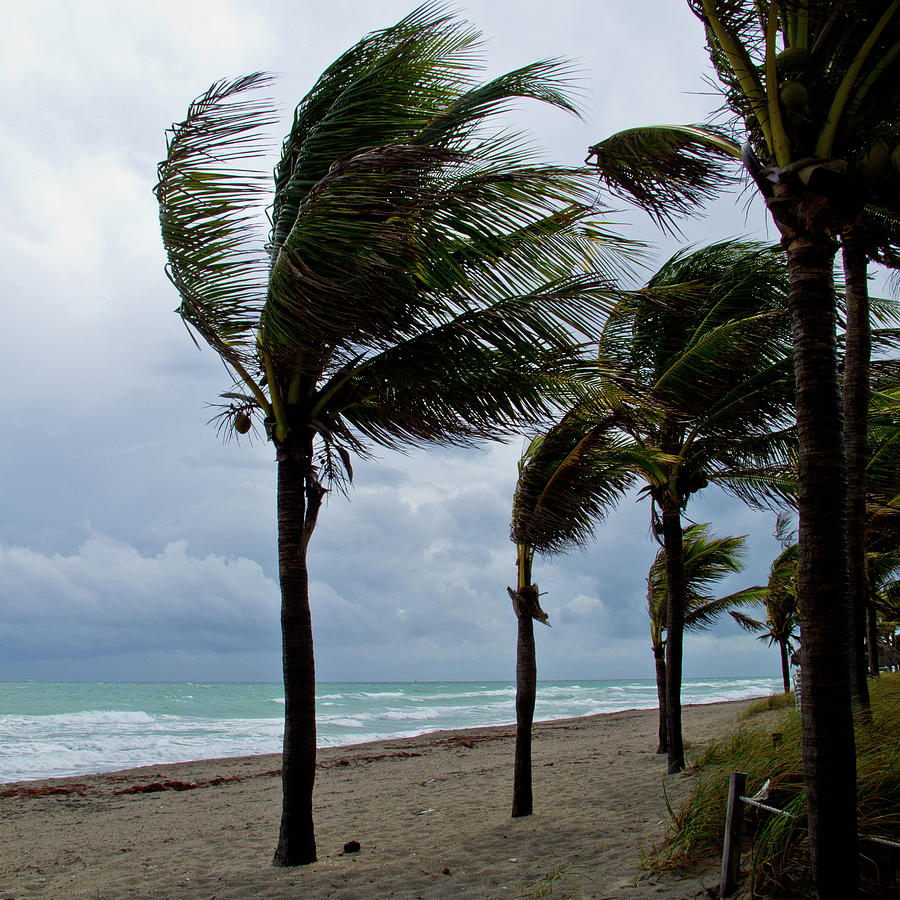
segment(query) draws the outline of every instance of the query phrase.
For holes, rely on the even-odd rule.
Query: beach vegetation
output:
[[[744,813],[743,860],[745,883],[752,896],[803,897],[814,895],[814,874],[811,868],[807,795],[803,775],[800,714],[788,706],[779,711],[774,721],[766,701],[761,701],[742,720],[738,728],[709,744],[693,760],[696,782],[689,797],[672,811],[673,818],[666,844],[647,860],[655,868],[679,867],[721,855],[730,772],[737,771],[747,773],[747,794],[789,815],[782,816],[746,804]],[[900,750],[895,739],[900,730],[900,675],[888,675],[870,683],[872,722],[858,715],[857,805],[861,872],[860,897],[884,897],[888,872],[878,844],[868,839],[878,837],[895,840],[900,831]],[[773,709],[778,709],[779,697],[773,697]]]
[[[787,708],[794,708],[796,702],[794,692],[790,691],[785,693],[775,694],[771,694],[755,701],[751,702],[741,714],[740,718],[744,719],[751,718],[765,712]]]
[[[836,4],[827,0],[752,2],[748,0],[687,0],[703,26],[710,58],[720,83],[727,120],[722,127],[668,126],[629,130],[591,147],[591,159],[610,189],[626,196],[671,227],[675,216],[689,213],[733,182],[739,171],[728,160],[739,160],[779,230],[791,275],[790,297],[797,392],[796,410],[800,440],[798,606],[803,636],[803,747],[815,884],[821,899],[853,896],[856,882],[853,700],[864,702],[865,681],[850,655],[858,652],[861,579],[848,580],[847,455],[844,440],[844,402],[858,405],[851,417],[851,439],[864,420],[865,393],[851,390],[843,400],[838,377],[833,264],[840,237],[852,244],[867,203],[869,186],[880,181],[867,163],[876,145],[896,143],[900,89],[898,45],[900,38],[900,4],[893,0]],[[863,382],[864,335],[852,341],[849,383]],[[787,82],[801,83],[807,95],[801,107],[799,90],[790,88],[787,104],[781,94]],[[853,330],[866,319],[860,303],[849,327]],[[852,528],[862,529],[858,496]],[[847,269],[864,273],[861,260],[850,260]],[[853,492],[859,493],[860,479],[853,477]],[[854,463],[857,473],[863,464],[857,452]]]
[[[398,448],[438,444],[463,446],[507,435],[557,410],[552,390],[579,361],[579,344],[596,333],[606,287],[634,247],[605,230],[596,215],[595,188],[585,172],[547,164],[511,129],[489,124],[516,99],[532,99],[574,114],[570,68],[563,60],[543,60],[481,83],[480,32],[429,0],[397,24],[364,37],[331,65],[297,106],[271,181],[259,173],[275,111],[259,94],[272,80],[262,73],[217,82],[190,105],[186,119],[171,128],[156,190],[168,275],[182,297],[178,312],[192,333],[219,354],[232,381],[218,418],[228,434],[243,434],[248,416],[274,445],[277,462],[277,521],[285,709],[282,821],[274,862],[284,866],[316,860],[312,805],[316,750],[315,675],[307,552],[325,497],[334,488],[347,489],[353,478],[353,458],[370,457],[373,447]],[[271,225],[267,241],[258,231],[265,208]]]

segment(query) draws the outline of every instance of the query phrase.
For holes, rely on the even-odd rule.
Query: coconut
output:
[[[808,96],[807,90],[804,85],[796,81],[785,81],[781,87],[780,92],[780,98],[783,105],[790,110],[801,111],[806,107]]]
[[[776,66],[779,71],[792,71],[803,67],[808,64],[810,57],[810,53],[806,48],[796,47],[788,47],[776,55]]]
[[[240,412],[234,416],[234,429],[241,434],[246,434],[250,429],[252,425],[252,420],[246,413]]]
[[[887,175],[892,163],[892,156],[890,148],[886,141],[882,140],[872,145],[864,156],[862,163],[863,176],[867,183],[874,183],[879,181]]]

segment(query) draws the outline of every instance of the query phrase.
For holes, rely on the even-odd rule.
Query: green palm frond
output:
[[[340,450],[364,453],[367,439],[387,445],[431,441],[466,442],[537,422],[560,407],[552,394],[583,365],[579,342],[598,333],[618,275],[629,267],[640,247],[605,228],[597,217],[594,182],[585,170],[546,165],[517,134],[493,127],[489,118],[518,98],[535,99],[574,113],[570,65],[560,60],[542,61],[478,84],[480,34],[437,2],[426,2],[398,24],[365,37],[330,66],[298,106],[275,173],[269,244],[252,239],[250,200],[259,200],[260,182],[223,167],[257,151],[257,131],[271,119],[265,106],[244,100],[244,93],[265,83],[265,75],[216,85],[196,103],[172,140],[158,190],[173,275],[183,294],[182,314],[224,358],[253,394],[271,436],[281,445],[292,435],[320,435],[325,478],[347,470]]]
[[[257,73],[231,81],[219,81],[190,105],[186,120],[172,127],[165,160],[159,164],[156,189],[162,235],[168,259],[166,271],[181,296],[180,316],[228,361],[248,361],[254,349],[254,331],[265,296],[267,270],[260,232],[260,214],[268,198],[263,175],[237,166],[247,160],[259,160],[267,145],[263,130],[275,121],[274,109],[267,99],[248,99],[246,95],[271,83],[269,75]]]
[[[261,323],[261,340],[274,356],[303,372],[320,369],[323,352],[342,358],[363,342],[380,348],[414,336],[424,328],[439,325],[448,311],[462,313],[492,305],[496,297],[528,296],[539,290],[549,297],[555,284],[573,285],[572,271],[587,271],[607,277],[632,251],[633,245],[592,226],[593,210],[585,204],[571,202],[583,192],[584,183],[569,170],[519,164],[507,155],[494,157],[444,151],[417,145],[367,151],[334,168],[307,198],[273,268],[268,299]],[[553,309],[558,335],[562,326],[584,329],[602,311],[563,286],[565,297]]]
[[[712,626],[723,613],[732,611],[734,606],[759,604],[765,596],[765,588],[761,586],[753,586],[733,593],[688,610],[685,616],[684,627],[689,630],[704,630]]]
[[[571,80],[574,70],[569,61],[553,59],[538,62],[509,72],[463,93],[442,109],[416,136],[417,142],[434,143],[443,146],[452,146],[472,133],[474,124],[486,116],[507,108],[513,98],[532,99],[547,103],[576,115],[580,114],[579,108],[572,98],[575,87]]]
[[[744,630],[757,635],[760,631],[764,631],[767,627],[765,622],[757,620],[738,611],[731,611],[730,614],[738,625]]]
[[[587,410],[577,407],[545,434],[532,441],[523,459],[513,501],[511,536],[515,543],[530,546],[545,554],[557,553],[588,541],[604,517],[615,505],[641,469],[659,467],[654,453],[647,453],[615,431],[609,418],[593,415]]]
[[[740,242],[725,242],[701,249],[682,251],[662,266],[643,288],[623,295],[610,314],[601,337],[598,358],[609,368],[617,366],[633,379],[628,387],[623,379],[618,426],[646,447],[653,447],[675,456],[679,503],[687,502],[692,474],[701,485],[711,478],[746,499],[765,504],[781,502],[793,489],[796,437],[792,428],[793,378],[789,321],[786,311],[787,275],[783,260],[773,249]]]
[[[709,125],[660,125],[626,129],[590,147],[586,163],[595,168],[601,180],[611,193],[636,204],[666,230],[674,231],[676,217],[696,214],[698,208],[738,181],[740,169],[740,148],[725,132]]]
[[[746,631],[756,634],[758,638],[770,644],[781,643],[790,648],[795,637],[799,624],[795,584],[798,559],[798,546],[795,542],[784,548],[771,564],[767,586],[759,589],[759,597],[754,601],[765,607],[766,616],[765,620],[758,620],[738,611],[732,611],[731,615],[740,627]]]
[[[444,108],[474,84],[474,73],[480,62],[480,36],[477,29],[453,17],[444,3],[427,1],[394,26],[367,35],[329,66],[296,108],[292,127],[283,145],[281,159],[275,171],[275,203],[273,209],[270,253],[275,258],[291,231],[305,196],[327,175],[333,163],[371,148],[398,143],[409,143]]]
[[[709,591],[719,580],[743,570],[744,564],[746,536],[732,536],[717,538],[711,535],[709,524],[695,524],[684,530],[683,539],[685,590],[685,629],[702,630],[710,627],[720,615],[738,605],[757,602],[762,589],[758,587],[747,588],[724,597],[716,598]],[[647,579],[647,603],[653,629],[660,634],[665,630],[667,595],[666,558],[662,548],[654,560]]]

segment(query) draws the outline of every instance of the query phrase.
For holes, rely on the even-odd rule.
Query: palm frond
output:
[[[579,301],[570,287],[580,281],[596,283],[598,274],[609,279],[617,262],[626,260],[634,247],[595,226],[592,209],[580,201],[585,188],[584,174],[549,166],[521,165],[504,154],[494,158],[412,144],[367,151],[333,168],[303,202],[297,219],[272,269],[269,294],[260,326],[263,345],[287,366],[313,374],[330,355],[340,361],[363,344],[377,350],[411,338],[446,321],[447,314],[464,314],[491,305],[496,297],[512,299],[543,293],[543,309],[559,286],[560,298],[552,312],[559,335],[566,327],[597,332],[599,323],[595,302]],[[573,270],[588,275],[572,277]]]
[[[246,98],[246,93],[269,85],[271,77],[261,72],[230,81],[219,81],[190,105],[186,120],[172,127],[167,144],[167,156],[158,166],[157,196],[163,240],[168,259],[166,271],[181,296],[180,316],[227,360],[249,361],[253,352],[255,330],[265,297],[267,271],[260,230],[260,214],[268,196],[262,174],[237,166],[247,160],[258,160],[267,146],[263,130],[276,120],[270,101]]]
[[[709,593],[713,585],[729,575],[738,573],[744,569],[744,547],[746,536],[713,537],[707,524],[695,524],[685,529],[683,536],[683,552],[685,587],[685,628],[696,630],[707,629],[724,612],[736,605],[758,602],[761,589],[757,587],[747,588],[724,597],[716,598]],[[648,609],[655,628],[663,631],[665,627],[668,581],[666,571],[666,558],[664,550],[660,549],[651,567],[647,581],[647,595]]]
[[[443,2],[425,2],[394,26],[368,34],[329,66],[296,108],[293,124],[283,146],[281,159],[275,171],[275,203],[273,208],[270,251],[274,260],[293,228],[303,199],[328,173],[333,164],[371,148],[414,142],[416,137],[444,109],[475,83],[473,73],[480,60],[480,35],[477,29],[453,17]]]
[[[751,633],[756,634],[766,629],[766,623],[752,618],[738,611],[730,611],[730,614],[738,625],[743,629]]]
[[[515,543],[528,545],[545,554],[557,553],[585,542],[635,479],[635,473],[639,468],[656,464],[651,456],[616,433],[607,419],[585,418],[583,410],[575,409],[538,440],[532,442],[521,466],[513,502],[511,537]]]
[[[699,207],[738,181],[740,147],[723,132],[711,126],[690,125],[686,126],[660,125],[628,129],[617,133],[591,147],[585,163],[595,168],[604,185],[616,196],[634,203],[649,214],[664,229],[676,232],[675,219],[680,216],[696,214]]]

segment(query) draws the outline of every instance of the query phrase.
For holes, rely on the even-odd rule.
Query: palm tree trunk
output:
[[[788,647],[786,642],[781,641],[779,642],[781,661],[783,684],[783,690],[786,695],[790,690],[790,673]]]
[[[847,515],[851,637],[851,688],[854,705],[869,709],[869,694],[867,680],[867,661],[865,652],[867,595],[866,576],[866,468],[868,460],[868,443],[867,438],[871,344],[867,274],[867,258],[857,229],[851,225],[843,233],[843,264],[845,280],[846,314],[846,342],[843,384],[844,442],[847,460],[848,484]]]
[[[308,453],[295,454],[279,447],[277,492],[279,568],[282,602],[281,613],[285,716],[282,768],[282,813],[278,843],[273,860],[275,866],[291,866],[312,863],[317,859],[312,806],[316,756],[315,673],[308,588],[307,549],[324,491],[310,472],[311,446]]]
[[[659,741],[657,754],[668,754],[668,749],[666,711],[667,707],[666,700],[666,680],[665,643],[658,643],[653,646],[657,690],[659,709],[658,737]]]
[[[681,692],[684,624],[684,600],[685,584],[683,550],[683,534],[680,506],[667,492],[662,503],[662,516],[664,547],[666,560],[667,597],[666,647],[666,688],[665,692],[668,772],[673,773],[683,770],[685,766],[681,717]]]
[[[533,617],[524,611],[518,614],[516,716],[517,720],[515,754],[514,789],[513,794],[512,817],[521,817],[531,815],[533,810],[532,772],[532,728],[536,697],[536,661]]]
[[[795,363],[796,411],[799,439],[799,542],[798,593],[802,648],[802,745],[808,804],[811,860],[815,886],[820,900],[842,900],[856,896],[858,862],[856,812],[856,767],[849,670],[847,545],[846,540],[846,469],[843,442],[841,401],[836,367],[835,308],[832,266],[835,249],[832,242],[806,232],[785,237],[791,285],[790,298]]]
[[[516,677],[516,735],[512,817],[531,816],[533,809],[532,768],[532,756],[531,752],[533,719],[536,700],[536,657],[533,614],[538,602],[538,587],[531,584],[533,549],[520,543],[517,547],[517,591],[509,590],[518,623]]]
[[[872,561],[868,558],[866,562],[867,584],[866,606],[867,618],[867,640],[869,671],[870,677],[878,678],[880,673],[877,622],[877,611],[875,603],[875,585]]]

